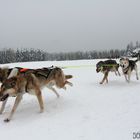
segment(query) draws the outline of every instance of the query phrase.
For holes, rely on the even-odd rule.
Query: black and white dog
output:
[[[116,76],[118,72],[119,77],[120,75],[118,68],[119,70],[119,64],[114,60],[109,60],[111,59],[104,61],[99,61],[96,65],[96,72],[99,73],[97,72],[101,72],[105,75],[104,76],[101,82],[99,83],[102,84],[105,82],[105,79],[108,84],[108,76],[109,72],[115,72]]]
[[[135,63],[139,60],[130,60],[127,58],[121,58],[120,61],[120,65],[122,68],[123,73],[127,82],[130,82],[130,79],[132,71],[135,70],[136,74],[136,79],[138,80],[139,79],[138,74],[137,64]]]

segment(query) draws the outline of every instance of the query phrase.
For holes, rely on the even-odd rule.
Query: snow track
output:
[[[140,132],[140,91],[139,93],[140,85],[140,81],[137,81],[135,77],[135,73],[132,74],[131,80],[130,84],[126,83],[123,74],[121,77],[117,76],[113,73],[109,73],[109,83],[101,85],[99,83],[103,76],[101,73],[97,74],[94,67],[99,60],[84,60],[80,61],[41,62],[19,63],[11,64],[7,64],[8,66],[13,67],[17,66],[24,67],[34,68],[43,67],[48,67],[52,65],[61,66],[69,66],[88,65],[92,65],[92,67],[88,67],[70,68],[64,69],[65,74],[71,74],[75,77],[70,80],[74,86],[72,87],[67,86],[67,91],[63,90],[57,89],[60,95],[60,98],[56,98],[55,94],[48,89],[43,89],[43,93],[45,108],[45,112],[41,114],[39,112],[39,106],[36,97],[26,94],[23,99],[13,118],[10,123],[4,123],[3,120],[9,112],[14,102],[14,98],[11,98],[8,103],[5,111],[3,115],[0,115],[0,139],[3,140],[29,140],[27,139],[34,140],[89,140],[133,140],[133,132]],[[138,66],[139,71],[140,71],[140,67]]]

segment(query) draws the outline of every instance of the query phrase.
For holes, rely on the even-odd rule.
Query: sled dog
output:
[[[120,65],[122,69],[122,71],[124,75],[127,82],[129,83],[130,81],[131,74],[134,69],[136,73],[136,79],[138,80],[139,79],[138,75],[138,71],[136,61],[137,63],[138,59],[136,60],[130,60],[127,58],[121,58],[120,61]]]
[[[23,68],[19,67],[11,68],[3,67],[5,68],[0,68],[0,82],[2,83],[7,79],[12,78],[10,77],[16,76],[20,74],[20,75],[24,75],[28,73],[39,74],[43,74],[44,76],[47,75],[45,76],[49,75],[49,74],[53,69],[54,68],[56,67],[52,66],[47,68],[33,69]],[[53,88],[47,87],[54,92],[58,97],[57,90],[56,92],[55,88]]]
[[[3,121],[8,122],[12,119],[12,117],[18,106],[24,94],[27,93],[31,94],[36,96],[38,100],[40,108],[40,112],[43,112],[44,108],[42,96],[41,90],[43,87],[47,87],[51,89],[55,92],[57,96],[59,96],[57,92],[55,90],[53,86],[55,86],[59,88],[64,88],[65,90],[65,85],[67,84],[71,86],[72,86],[72,83],[67,80],[73,77],[71,76],[73,75],[65,75],[61,68],[55,67],[48,73],[45,72],[47,71],[42,72],[42,71],[35,72],[22,74],[17,75],[5,80],[2,84],[1,86],[0,97],[0,101],[2,101],[2,106],[0,110],[1,115],[2,114],[4,110],[8,97],[16,97],[15,102],[10,114],[9,115],[9,116]]]
[[[118,73],[119,77],[120,75],[118,68],[119,70],[119,64],[116,64],[118,63],[114,60],[108,60],[104,61],[99,61],[96,65],[96,72],[99,73],[97,72],[101,72],[105,75],[104,76],[101,82],[99,83],[102,84],[105,82],[105,79],[108,84],[108,75],[110,71],[113,72],[115,72],[116,76]]]

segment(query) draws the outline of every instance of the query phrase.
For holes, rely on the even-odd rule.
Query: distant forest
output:
[[[49,53],[45,51],[38,49],[19,49],[15,50],[8,48],[10,49],[4,49],[0,50],[0,64],[11,63],[16,62],[20,62],[37,61],[54,61],[69,60],[73,60],[90,59],[97,59],[110,58],[114,59],[115,58],[119,58],[123,56],[127,56],[138,57],[140,54],[140,46],[139,42],[136,42],[136,43],[134,46],[132,42],[127,45],[126,49],[122,50],[116,49],[115,50],[111,49],[112,50],[96,51],[97,50],[83,52],[81,51],[73,52],[53,53]]]

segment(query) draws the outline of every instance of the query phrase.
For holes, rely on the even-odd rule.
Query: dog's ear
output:
[[[120,61],[121,61],[125,58],[120,58],[119,62]]]

